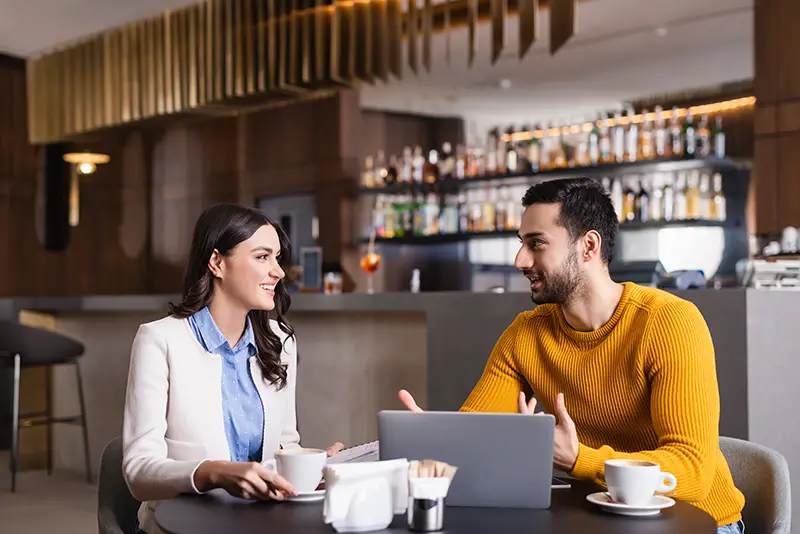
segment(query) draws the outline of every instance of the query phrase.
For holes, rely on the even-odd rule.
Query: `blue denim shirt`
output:
[[[224,424],[232,461],[261,461],[263,452],[264,418],[263,404],[250,371],[249,359],[257,353],[257,349],[252,325],[248,317],[245,333],[235,346],[231,347],[215,323],[207,306],[187,319],[199,343],[210,353],[218,354],[222,361],[222,374],[221,387],[223,406]]]

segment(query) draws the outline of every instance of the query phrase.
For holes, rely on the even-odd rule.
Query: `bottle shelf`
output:
[[[375,243],[399,245],[428,245],[463,242],[475,239],[517,237],[517,230],[497,230],[499,231],[476,232],[463,232],[452,234],[415,235],[399,237],[375,237]],[[692,219],[683,220],[637,221],[627,221],[619,224],[620,231],[624,231],[648,229],[657,229],[673,227],[723,227],[727,221]],[[368,243],[370,238],[363,238],[361,243]]]
[[[581,177],[597,178],[622,176],[627,174],[670,172],[705,169],[718,172],[749,170],[750,162],[729,158],[705,157],[671,157],[619,163],[607,163],[590,166],[552,169],[547,171],[491,175],[459,179],[445,178],[432,183],[401,183],[378,187],[359,187],[359,194],[367,195],[417,193],[448,193],[464,189],[508,185],[518,185],[560,178]]]

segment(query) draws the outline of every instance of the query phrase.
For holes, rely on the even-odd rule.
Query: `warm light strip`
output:
[[[66,162],[76,164],[88,163],[93,164],[104,164],[110,162],[110,156],[104,154],[85,152],[79,152],[77,153],[70,153],[64,154],[63,159]]]
[[[684,108],[677,108],[677,117],[685,117],[690,109],[692,115],[713,114],[754,106],[756,102],[755,96],[751,96],[725,101]],[[540,138],[546,136],[555,136],[561,134],[572,134],[591,131],[595,123],[599,128],[603,122],[599,120],[594,123],[588,122],[576,125],[552,128],[545,130],[540,130],[514,133],[511,137],[514,141],[524,141],[533,138]],[[646,115],[638,114],[633,116],[632,123],[642,123],[646,119],[655,120],[656,115],[653,111]],[[672,117],[672,110],[664,110],[661,114],[665,121]],[[609,118],[604,120],[607,126],[612,127],[618,124],[614,118]],[[632,121],[626,116],[622,116],[620,121],[621,125],[628,125]],[[504,141],[509,141],[509,135],[505,133],[502,137]]]

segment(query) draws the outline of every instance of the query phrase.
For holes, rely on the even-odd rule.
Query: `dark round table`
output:
[[[578,533],[603,534],[716,534],[716,524],[711,516],[694,506],[678,501],[675,505],[656,516],[644,517],[628,517],[608,513],[585,500],[586,495],[599,490],[590,484],[574,481],[572,489],[553,490],[551,508],[544,510],[446,507],[443,533],[456,534],[491,534],[496,533],[563,534]],[[322,515],[323,503],[259,502],[236,499],[218,490],[205,495],[183,495],[159,504],[155,516],[157,524],[169,534],[241,534],[290,533],[325,534],[336,533],[331,525],[325,524]],[[381,532],[408,532],[406,515],[396,515],[391,527]]]

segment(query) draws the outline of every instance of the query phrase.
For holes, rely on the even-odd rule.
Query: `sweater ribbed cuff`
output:
[[[570,474],[576,478],[587,479],[602,479],[604,472],[604,459],[598,450],[589,447],[579,443],[579,449],[577,459],[574,467]]]

